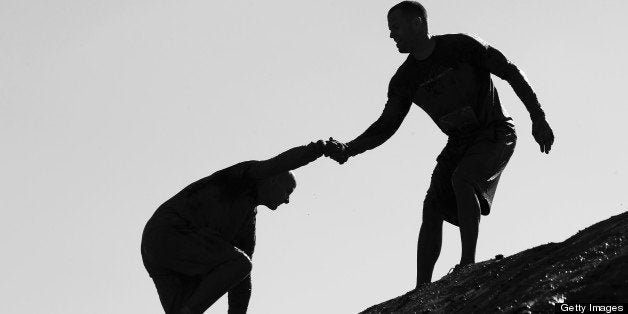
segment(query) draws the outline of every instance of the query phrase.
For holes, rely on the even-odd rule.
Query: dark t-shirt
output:
[[[260,181],[278,174],[301,167],[319,158],[323,153],[322,141],[292,148],[270,159],[261,161],[253,160],[239,163],[216,172],[191,184],[161,205],[149,220],[145,229],[165,227],[177,229],[185,233],[192,232],[209,236],[217,236],[242,250],[250,256],[254,250],[257,197],[257,187]]]
[[[408,103],[413,102],[419,106],[427,113],[443,132],[449,136],[463,136],[476,131],[484,129],[493,124],[512,120],[500,103],[497,92],[490,75],[492,71],[510,65],[506,60],[499,60],[499,64],[492,60],[489,46],[470,36],[462,34],[450,34],[448,35],[433,36],[436,44],[433,52],[427,59],[419,61],[410,54],[391,79],[388,94],[389,99]]]
[[[241,239],[250,239],[254,242],[256,206],[256,191],[257,181],[246,176],[246,171],[255,161],[245,161],[218,171],[209,176],[192,183],[167,201],[156,211],[148,225],[153,226],[168,224],[185,224],[190,229],[198,229],[205,233],[214,233],[225,240],[234,244]],[[172,214],[175,214],[182,219],[178,221],[173,220]]]

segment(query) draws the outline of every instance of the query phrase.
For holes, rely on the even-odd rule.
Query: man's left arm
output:
[[[488,45],[486,49],[485,65],[489,72],[508,82],[527,109],[530,115],[533,124],[532,129],[533,136],[540,147],[540,151],[548,154],[554,141],[554,134],[545,117],[545,113],[542,109],[537,97],[524,74],[517,66],[512,63],[498,50]]]
[[[248,276],[235,286],[228,291],[228,314],[242,313],[246,313],[251,295],[252,286],[251,275],[249,272]],[[235,247],[241,250],[252,260],[252,256],[254,252],[255,242],[255,215],[252,219],[240,233],[240,234],[234,241]]]
[[[303,166],[317,159],[327,152],[326,143],[319,139],[318,141],[309,143],[310,144],[295,147],[283,152],[276,156],[266,160],[258,161],[252,164],[247,171],[246,175],[251,178],[256,179],[262,179],[270,177],[286,171],[293,170]]]

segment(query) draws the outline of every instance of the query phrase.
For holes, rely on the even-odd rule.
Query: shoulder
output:
[[[488,44],[478,36],[474,34],[460,33],[455,34],[447,34],[434,36],[438,43],[448,46],[448,45],[457,46],[487,46]]]
[[[390,80],[390,85],[396,85],[401,84],[406,80],[407,80],[410,73],[410,63],[411,61],[410,56],[409,54],[405,61],[401,64],[393,75]]]
[[[401,64],[395,73],[391,78],[388,86],[388,90],[387,94],[388,98],[400,97],[404,97],[404,98],[409,96],[408,91],[408,86],[411,80],[411,72],[409,68],[409,57],[405,62]]]
[[[221,170],[216,173],[217,177],[220,177],[228,181],[235,181],[246,180],[250,179],[247,174],[249,169],[257,163],[261,161],[253,160],[241,162]]]
[[[239,163],[217,171],[208,176],[194,182],[190,184],[174,196],[175,199],[181,197],[186,198],[193,197],[200,193],[206,193],[214,189],[218,191],[231,187],[248,187],[254,185],[256,182],[247,176],[247,171],[256,161],[252,160]]]
[[[479,57],[487,50],[489,46],[486,42],[476,35],[459,33],[460,34],[449,34],[436,36],[437,45],[440,45],[439,50],[464,58],[471,57]]]
[[[253,160],[238,163],[220,170],[205,178],[201,180],[197,181],[197,183],[203,183],[203,185],[214,185],[221,186],[237,184],[243,181],[248,181],[250,180],[247,175],[247,172],[254,163],[259,161]]]
[[[212,183],[218,186],[222,189],[224,196],[231,197],[238,195],[248,190],[254,189],[258,181],[250,176],[248,170],[260,161],[254,160],[245,161],[226,168],[219,171],[214,174],[214,179]]]
[[[486,55],[489,47],[487,43],[475,35],[459,33],[460,34],[448,34],[439,36],[437,46],[440,45],[439,51],[442,51],[448,58],[460,61],[469,62],[476,64],[483,64],[486,58]]]

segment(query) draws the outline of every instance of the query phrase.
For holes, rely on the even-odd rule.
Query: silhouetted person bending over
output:
[[[421,107],[448,137],[448,142],[438,157],[425,200],[418,242],[417,263],[417,286],[431,281],[433,269],[441,250],[443,220],[460,227],[462,251],[459,267],[474,263],[480,216],[489,214],[500,176],[514,150],[517,137],[512,119],[501,105],[491,78],[491,73],[507,81],[526,107],[532,120],[532,133],[542,152],[548,153],[554,141],[554,136],[535,94],[521,71],[496,49],[471,36],[460,34],[431,36],[428,31],[427,15],[423,6],[416,1],[404,1],[390,8],[388,15],[388,24],[391,38],[395,41],[399,52],[410,54],[391,79],[388,90],[388,100],[380,117],[362,134],[355,139],[345,144],[334,142],[335,150],[331,157],[342,164],[349,158],[381,145],[391,137],[400,126],[413,103]]]
[[[166,313],[202,313],[228,291],[229,313],[246,313],[251,293],[251,280],[249,275],[252,267],[251,259],[255,244],[255,228],[256,206],[263,205],[274,211],[280,205],[289,202],[289,197],[296,187],[295,177],[290,171],[312,162],[325,153],[326,147],[322,140],[288,150],[269,160],[242,162],[224,169],[191,184],[161,205],[146,224],[142,238],[141,252],[145,267],[155,283],[161,303]]]

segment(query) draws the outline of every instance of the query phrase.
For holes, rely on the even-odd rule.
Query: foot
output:
[[[464,264],[458,264],[454,266],[454,267],[449,270],[447,274],[453,274],[457,273],[461,271],[468,266],[473,264],[475,263],[468,263]]]

